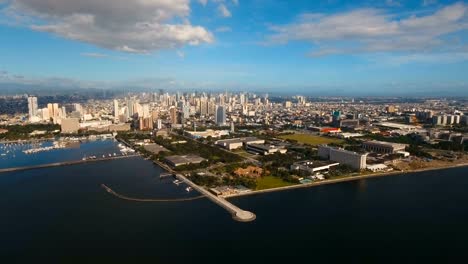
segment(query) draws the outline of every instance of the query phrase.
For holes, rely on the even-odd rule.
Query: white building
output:
[[[223,140],[219,140],[214,143],[218,145],[229,150],[231,150],[240,148],[243,146],[249,144],[264,144],[266,140],[255,138],[257,137],[247,137],[245,138],[236,138]]]
[[[32,122],[36,122],[38,118],[37,119],[38,109],[37,97],[28,97],[28,104],[29,116],[29,120]]]
[[[114,119],[116,122],[120,119],[119,118],[120,113],[118,100],[114,99],[113,104],[113,109]]]
[[[326,159],[350,166],[352,168],[361,170],[366,168],[367,153],[363,154],[358,153],[338,148],[331,147],[326,145],[320,145],[318,148],[318,153],[320,157]]]

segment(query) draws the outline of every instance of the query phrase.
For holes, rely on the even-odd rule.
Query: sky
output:
[[[150,88],[170,90],[212,90],[253,91],[275,93],[295,93],[311,95],[385,95],[468,96],[468,1],[416,0],[365,0],[361,1],[317,0],[134,0],[0,0],[0,90],[16,85],[43,86],[60,89],[65,87],[130,89],[137,88]]]

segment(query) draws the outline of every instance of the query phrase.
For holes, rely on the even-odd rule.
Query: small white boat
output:
[[[187,187],[185,190],[188,192],[190,192],[192,189],[192,187]]]

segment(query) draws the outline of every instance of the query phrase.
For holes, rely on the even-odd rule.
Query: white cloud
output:
[[[213,42],[214,38],[211,32],[200,26],[191,25],[188,20],[190,12],[189,0],[114,0],[110,1],[106,0],[40,0],[13,0],[6,9],[5,14],[11,14],[24,15],[32,18],[33,22],[26,23],[32,30],[48,32],[70,39],[90,43],[104,48],[135,53],[147,53],[163,49],[177,48],[186,45],[196,45]]]
[[[208,2],[208,0],[198,0],[198,1],[201,5],[206,6]]]
[[[269,37],[269,43],[286,43],[290,41],[308,41],[317,47],[312,53],[313,57],[339,53],[387,52],[392,51],[425,51],[450,45],[442,37],[451,33],[455,33],[468,28],[468,6],[463,3],[457,3],[437,10],[434,14],[423,16],[412,16],[399,19],[378,9],[360,9],[344,13],[330,15],[320,14],[303,14],[297,22],[287,25],[270,27],[276,33]]]
[[[220,4],[218,7],[218,11],[221,16],[224,17],[230,17],[232,16],[231,13],[224,4]]]

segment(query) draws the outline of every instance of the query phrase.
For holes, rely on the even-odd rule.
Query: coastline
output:
[[[461,163],[454,165],[450,166],[446,166],[425,168],[415,170],[401,171],[392,171],[388,172],[374,173],[365,175],[342,177],[344,178],[333,179],[316,182],[305,184],[300,184],[275,188],[260,190],[253,191],[249,192],[230,195],[221,196],[226,199],[246,196],[263,194],[266,193],[276,192],[289,190],[302,188],[306,188],[324,185],[346,182],[351,181],[355,181],[370,178],[399,175],[411,173],[415,173],[427,171],[434,171],[446,169],[464,167],[468,167],[468,163]]]

